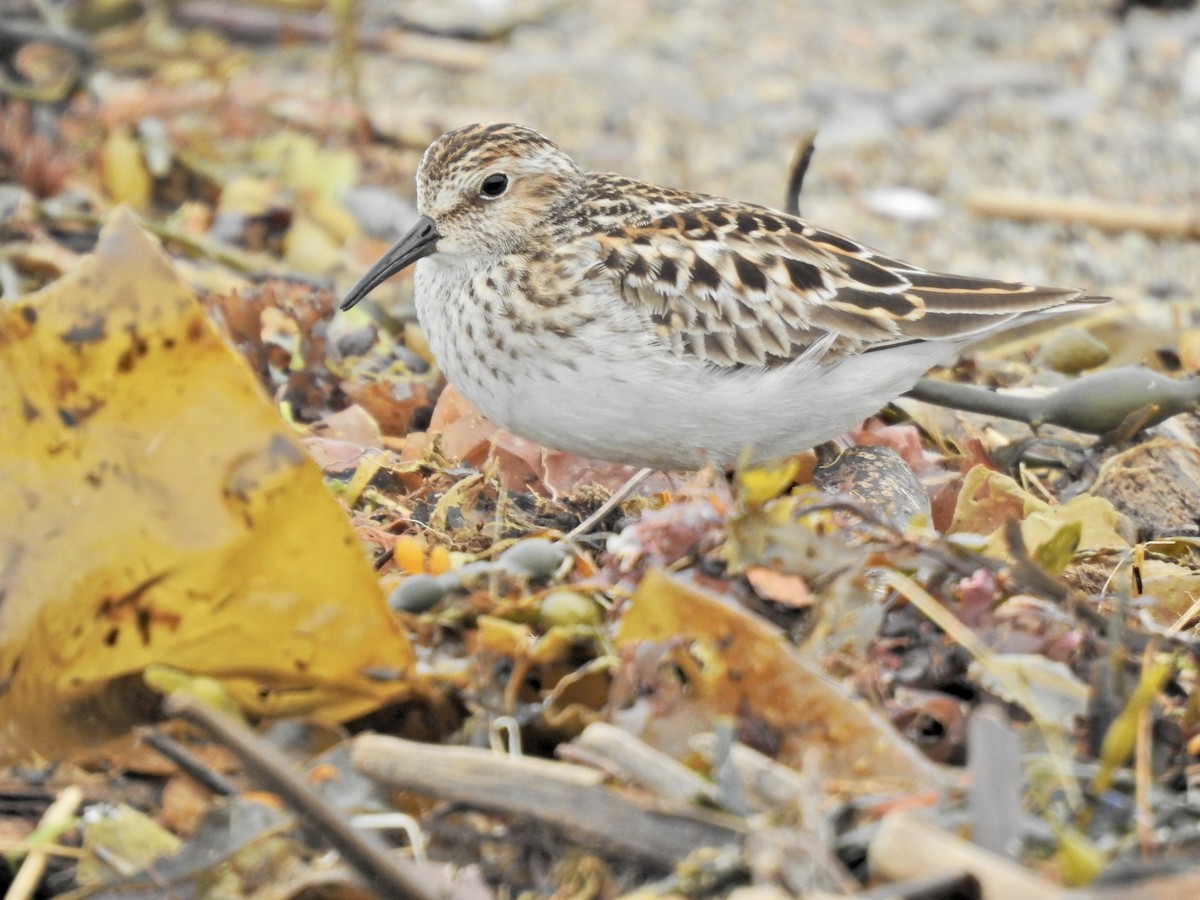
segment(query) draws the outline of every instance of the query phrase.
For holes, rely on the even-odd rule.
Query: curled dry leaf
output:
[[[0,182],[16,182],[41,198],[52,197],[63,189],[76,166],[76,155],[57,145],[33,127],[29,105],[9,100],[5,102],[0,117]]]
[[[1129,541],[1123,533],[1127,528],[1122,516],[1109,501],[1098,496],[1080,495],[1063,504],[1054,506],[1026,491],[1013,478],[980,466],[976,466],[967,473],[959,495],[949,533],[971,533],[987,536],[986,552],[995,558],[1005,559],[1008,554],[1004,528],[1007,521],[1020,521],[1025,545],[1036,552],[1059,535],[1065,525],[1078,525],[1078,538],[1073,536],[1074,552],[1129,547]]]
[[[345,394],[368,414],[377,424],[378,430],[389,436],[402,436],[407,435],[415,414],[429,405],[429,392],[426,384],[419,381],[387,381],[380,380],[367,382],[343,382],[341,386]]]
[[[970,707],[963,701],[941,692],[908,689],[899,691],[889,710],[891,720],[897,729],[923,750],[930,759],[940,763],[961,765],[965,761],[967,750],[966,741],[967,723]]]
[[[644,643],[682,642],[694,664],[688,670],[688,696],[696,702],[684,706],[687,715],[710,720],[689,722],[689,733],[711,730],[716,717],[734,717],[743,731],[749,727],[768,731],[779,761],[798,768],[809,752],[816,750],[824,773],[828,778],[853,780],[865,786],[884,783],[916,790],[931,788],[942,782],[938,770],[915,751],[887,722],[798,655],[779,630],[757,618],[659,570],[652,570],[641,582],[624,613],[616,639],[618,647],[632,649]]]
[[[548,449],[500,428],[484,418],[467,399],[450,385],[440,393],[427,433],[409,436],[405,446],[404,459],[421,459],[436,438],[442,455],[482,470],[496,464],[501,485],[508,491],[533,490],[548,494],[567,493],[580,484],[596,484],[613,491],[622,486],[636,471],[631,467]],[[665,489],[668,483],[664,475],[655,475],[640,485],[638,493],[648,494]]]

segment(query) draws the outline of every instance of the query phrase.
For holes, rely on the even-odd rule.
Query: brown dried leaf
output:
[[[617,646],[627,651],[648,644],[683,642],[692,663],[685,672],[690,732],[709,730],[718,715],[736,718],[744,735],[746,728],[766,729],[780,761],[797,768],[812,750],[819,751],[823,772],[830,778],[903,785],[910,789],[929,789],[940,782],[940,774],[878,715],[796,654],[778,630],[748,613],[656,569],[643,579],[625,611],[616,639]]]
[[[750,566],[744,574],[746,578],[759,596],[768,600],[795,608],[801,608],[813,605],[813,598],[805,581],[800,576],[779,572],[769,568],[758,566]]]

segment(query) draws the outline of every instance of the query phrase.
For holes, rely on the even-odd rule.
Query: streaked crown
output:
[[[573,207],[586,178],[577,165],[551,141],[531,129],[513,124],[473,124],[447,132],[426,149],[417,173],[417,198],[420,212],[433,218],[441,235],[439,253],[509,252],[547,221]]]

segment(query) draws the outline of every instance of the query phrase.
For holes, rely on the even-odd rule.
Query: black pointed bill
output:
[[[343,311],[350,309],[369,294],[372,290],[392,276],[419,260],[434,253],[440,236],[432,219],[427,216],[421,216],[407,234],[398,241],[364,274],[346,294],[340,306]]]

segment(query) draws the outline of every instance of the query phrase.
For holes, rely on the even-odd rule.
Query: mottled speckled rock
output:
[[[929,519],[931,514],[928,495],[912,470],[893,449],[882,446],[855,446],[845,450],[832,460],[818,465],[813,475],[813,483],[827,493],[848,495],[860,500],[885,520],[898,527],[904,528],[915,515],[922,515]]]

